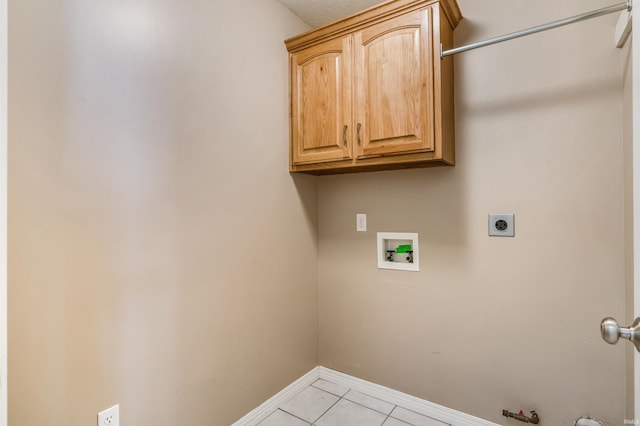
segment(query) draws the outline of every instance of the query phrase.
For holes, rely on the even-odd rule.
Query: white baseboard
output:
[[[236,422],[231,426],[254,426],[267,417],[279,406],[317,380],[322,379],[355,390],[391,403],[449,424],[453,426],[501,426],[495,423],[464,413],[409,395],[405,393],[376,384],[324,367],[318,366],[313,369]]]
[[[233,426],[253,426],[266,418],[282,404],[320,378],[320,367],[316,367],[292,383],[272,397],[240,419],[231,425]]]
[[[440,405],[436,404],[426,400],[364,380],[333,370],[319,366],[320,373],[319,378],[341,385],[402,407],[452,425],[453,426],[499,426],[501,425]]]

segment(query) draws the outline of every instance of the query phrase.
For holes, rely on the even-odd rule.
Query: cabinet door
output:
[[[357,156],[361,158],[416,152],[434,151],[433,75],[432,50],[432,15],[431,8],[410,13],[372,26],[354,35],[355,62],[355,86],[356,98],[354,106],[357,131]]]
[[[291,55],[292,160],[293,164],[304,164],[342,160],[352,158],[352,143],[353,137],[351,99],[352,62],[351,49],[351,37],[326,42]]]

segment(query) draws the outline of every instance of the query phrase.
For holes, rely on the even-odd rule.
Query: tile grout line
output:
[[[302,387],[310,387],[318,391],[322,391],[338,399],[329,409],[335,409],[335,404],[341,399],[358,406],[381,413],[385,417],[385,423],[390,418],[397,420],[406,426],[416,426],[399,419],[394,413],[400,409],[405,410],[421,418],[425,417],[436,422],[442,426],[500,426],[493,422],[462,412],[380,385],[321,366],[317,366],[240,419],[231,426],[257,426],[256,421],[264,421],[287,401],[300,392]],[[362,400],[363,403],[351,401],[349,394],[356,391],[377,400],[384,402],[393,407],[390,414],[385,414],[388,408],[382,408],[377,404]],[[312,424],[286,411],[282,411],[294,419],[298,419],[308,425]],[[337,387],[329,386],[328,390],[324,389],[319,379]],[[325,411],[317,420],[327,415]],[[347,389],[346,394],[340,388]]]
[[[330,406],[314,421],[310,423],[306,420],[280,407],[277,407],[272,414],[279,410],[300,420],[312,426],[316,426],[317,422],[342,400],[344,400],[369,410],[382,414],[386,416],[381,425],[382,426],[386,423],[389,418],[395,419],[412,426],[412,424],[396,418],[391,415],[397,407],[425,417],[431,418],[433,417],[426,416],[409,409],[400,406],[376,397],[360,392],[361,394],[393,406],[393,408],[387,414],[347,398],[346,397],[350,392],[355,390],[351,388],[347,388],[347,390],[342,396],[313,385],[315,382],[307,386],[339,398]]]
[[[399,407],[397,404],[393,404],[387,401],[362,393],[362,394],[374,399],[384,402],[394,406],[387,415],[385,413],[352,400],[346,398],[349,392],[354,390],[350,388],[341,396],[323,389],[317,387],[312,384],[309,386],[330,394],[335,396],[339,398],[337,401],[321,414],[310,426],[315,426],[317,421],[319,421],[329,411],[342,400],[344,400],[359,406],[381,414],[386,416],[380,426],[383,426],[386,421],[390,418],[392,418],[391,415],[395,409]],[[405,424],[407,422],[401,421]],[[415,426],[408,423],[408,425]]]
[[[287,414],[308,424],[310,425],[312,424],[308,422],[304,419],[279,407],[269,414],[270,415],[255,426],[258,426],[266,420],[272,415],[279,410],[280,411],[282,411]]]
[[[314,387],[314,388],[330,394],[340,398],[342,398],[344,397],[340,395],[329,391],[316,386],[313,385],[315,384],[311,384],[310,387]],[[347,389],[349,390],[344,394],[346,395],[351,389]]]
[[[399,406],[394,404],[372,396],[359,392],[361,394],[377,400],[388,404],[393,405],[393,406],[388,415],[384,412],[365,405],[364,404],[342,397],[346,400],[352,403],[368,409],[387,416],[389,418],[394,409]]]
[[[321,379],[335,383],[358,390],[374,397],[385,400],[402,408],[434,420],[443,426],[499,426],[498,424],[445,406],[374,383],[325,367],[319,366],[319,374]],[[398,419],[392,413],[391,417]]]
[[[310,386],[322,391],[323,391],[357,405],[387,416],[386,420],[391,414],[395,408],[399,407],[399,406],[390,402],[367,394],[353,389],[349,388],[346,393],[342,396],[326,390],[315,386],[312,384],[308,386]],[[388,415],[384,412],[350,399],[346,397],[351,391],[357,392],[368,397],[385,403],[393,406]]]
[[[326,392],[339,398],[341,398],[333,405],[335,405],[342,399],[359,406],[381,414],[385,415],[386,417],[382,424],[390,417],[395,408],[399,407],[399,406],[390,402],[355,390],[350,388],[341,396],[321,388],[318,388],[312,384],[308,385],[322,391]],[[393,407],[387,415],[386,413],[352,400],[345,397],[352,391],[354,391],[373,399],[386,403],[393,406]],[[329,410],[334,407],[332,406],[319,417],[322,417]],[[320,418],[315,421],[317,422]]]
[[[387,416],[382,423],[381,426],[383,426],[387,421],[390,417],[392,412],[394,411],[397,406],[398,405],[394,405],[394,406],[390,411],[388,415],[387,413]]]
[[[452,424],[448,423],[444,423],[444,422],[438,419],[418,412],[401,406],[396,405],[396,408],[400,408],[400,409],[408,411],[415,414],[419,416],[426,417],[433,420],[441,423],[445,426],[452,426]],[[394,417],[394,419],[404,421],[402,422],[408,423],[407,421]]]
[[[317,420],[318,421],[329,411],[341,400],[343,399],[343,397],[339,397],[339,399],[335,402],[320,415],[312,424],[312,426],[316,425]],[[328,392],[326,392],[332,395],[335,395]],[[335,396],[337,396],[336,394]]]

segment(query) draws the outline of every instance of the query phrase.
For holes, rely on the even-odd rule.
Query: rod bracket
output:
[[[632,11],[633,7],[632,0],[627,0],[627,11],[630,12]]]

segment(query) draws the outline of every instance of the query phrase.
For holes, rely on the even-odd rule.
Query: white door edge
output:
[[[640,32],[636,31],[632,31],[632,92],[632,131],[633,157],[632,161],[633,167],[633,226],[634,300],[634,317],[640,316]],[[640,354],[636,351],[634,351],[634,419],[637,419],[640,415]],[[640,13],[632,13],[632,27],[640,28]]]
[[[8,426],[7,369],[7,240],[7,185],[8,163],[7,159],[8,151],[8,0],[0,0],[0,426]]]

